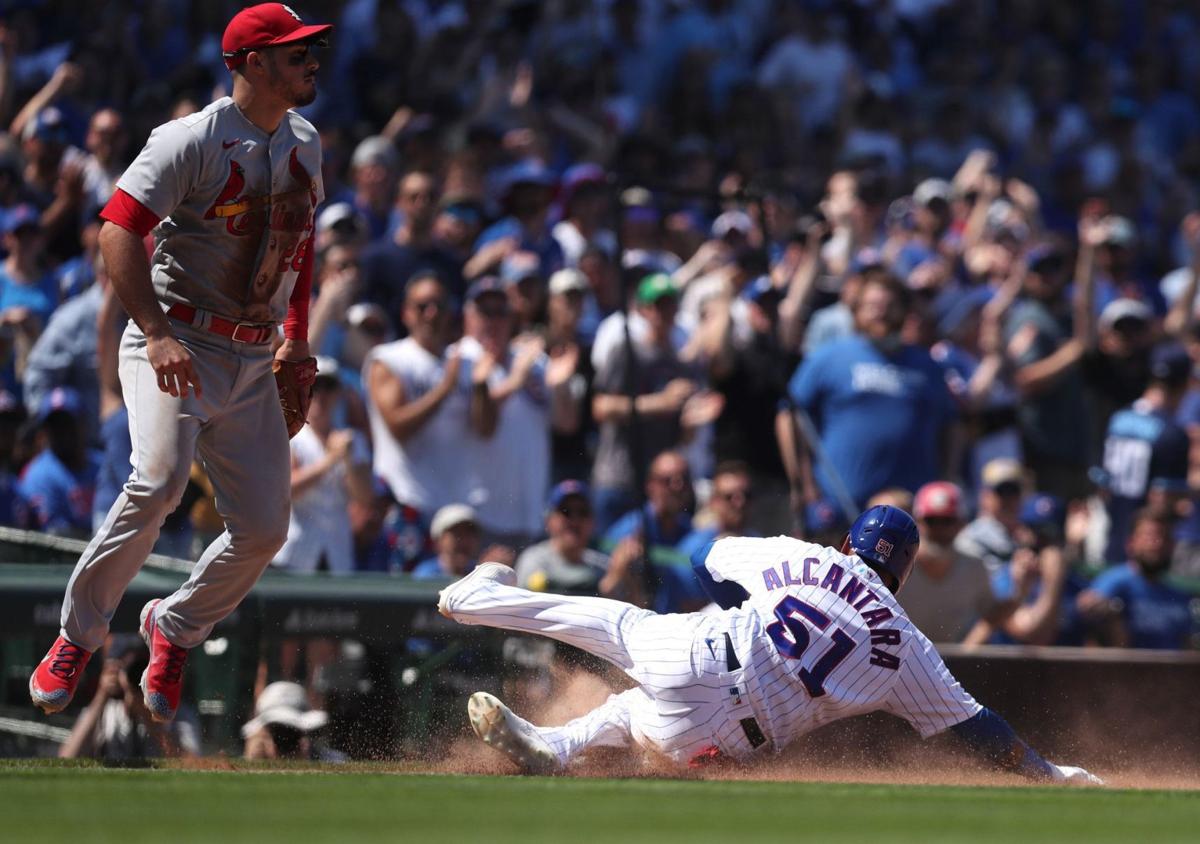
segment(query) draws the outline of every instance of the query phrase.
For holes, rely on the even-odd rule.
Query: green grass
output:
[[[231,771],[120,769],[76,765],[0,762],[0,842],[103,842],[174,844],[189,842],[308,844],[312,842],[542,842],[610,841],[683,842],[713,841],[743,844],[748,841],[899,842],[1151,842],[1197,841],[1200,834],[1200,796],[1197,792],[916,786],[692,780],[486,777],[383,773],[369,767],[348,771],[249,766]]]

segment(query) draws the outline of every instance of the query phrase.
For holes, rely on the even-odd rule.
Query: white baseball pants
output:
[[[191,354],[203,393],[182,399],[161,391],[146,352],[146,339],[131,321],[121,341],[119,373],[130,422],[132,474],[75,568],[68,585],[61,616],[62,636],[92,652],[102,645],[112,617],[128,585],[149,555],[165,519],[180,502],[197,452],[214,488],[217,507],[227,529],[204,552],[186,583],[158,605],[155,619],[169,642],[190,648],[205,640],[213,626],[236,608],[286,539],[290,507],[290,459],[288,439],[271,366],[273,355],[269,345],[242,344],[175,322],[172,326],[178,339]]]
[[[721,615],[685,614],[661,615],[616,600],[538,593],[479,578],[471,590],[454,593],[448,608],[458,622],[541,634],[589,652],[618,666],[640,686],[610,697],[605,704],[563,726],[537,728],[565,764],[591,746],[627,747],[633,742],[682,764],[715,747],[731,758],[743,758],[754,752],[739,720],[750,715],[743,674],[725,671],[724,632]],[[729,693],[737,687],[741,695]]]

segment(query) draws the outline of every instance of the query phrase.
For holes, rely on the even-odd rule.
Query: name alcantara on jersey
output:
[[[879,600],[879,596],[864,583],[853,575],[843,584],[847,572],[840,564],[831,563],[823,578],[818,578],[813,570],[822,563],[816,556],[803,559],[798,576],[792,570],[792,561],[784,560],[778,565],[762,569],[764,585],[768,591],[799,585],[819,587],[836,594],[858,611],[871,632],[870,641],[872,647],[870,664],[897,671],[901,662],[897,656],[881,649],[880,645],[897,646],[901,641],[900,631],[893,629],[879,629],[879,625],[893,617],[893,613],[886,607],[878,606],[868,609],[868,605]]]

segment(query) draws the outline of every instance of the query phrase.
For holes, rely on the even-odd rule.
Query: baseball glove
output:
[[[272,366],[280,401],[287,427],[289,438],[293,438],[305,425],[311,400],[313,386],[317,372],[317,362],[313,356],[300,361],[274,360]]]

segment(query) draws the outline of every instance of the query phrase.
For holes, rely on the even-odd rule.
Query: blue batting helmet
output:
[[[885,581],[894,594],[903,586],[911,573],[920,539],[918,528],[911,516],[903,510],[889,505],[877,505],[861,513],[851,527],[847,539],[848,548],[870,565]]]

